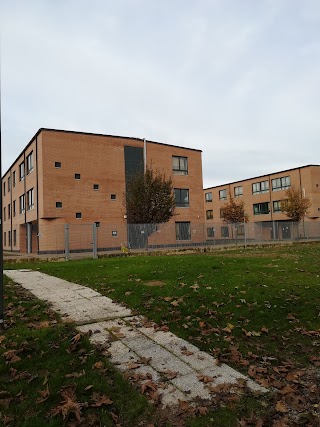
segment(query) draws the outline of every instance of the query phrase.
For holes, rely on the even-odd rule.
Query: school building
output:
[[[204,211],[202,199],[203,188],[201,150],[187,148],[135,138],[42,128],[37,132],[2,178],[3,206],[3,242],[4,250],[30,253],[53,253],[65,251],[65,234],[72,226],[74,231],[68,242],[73,251],[88,251],[92,242],[91,230],[84,240],[84,225],[94,225],[99,231],[98,250],[118,249],[123,245],[130,242],[125,203],[126,184],[136,172],[144,170],[145,165],[172,178],[176,203],[175,215],[171,219],[166,233],[155,232],[158,241],[173,245],[178,242],[187,244],[203,242],[203,235],[191,231],[197,228],[197,223],[203,223]],[[140,238],[136,245],[143,245]]]

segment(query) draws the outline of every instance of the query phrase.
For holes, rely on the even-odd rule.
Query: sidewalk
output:
[[[115,303],[110,299],[89,288],[35,271],[27,270],[7,270],[3,273],[31,292],[38,298],[51,304],[53,310],[59,312],[64,321],[73,321],[79,331],[85,333],[91,331],[90,341],[109,357],[111,362],[132,382],[156,391],[163,406],[179,405],[179,401],[196,402],[200,400],[212,400],[222,384],[230,385],[229,390],[231,394],[247,386],[252,392],[265,393],[267,390],[235,370],[224,364],[218,365],[216,359],[184,340],[164,329],[140,315],[134,315],[130,309]]]

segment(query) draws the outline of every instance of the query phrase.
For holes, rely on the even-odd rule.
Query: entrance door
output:
[[[282,234],[282,238],[285,239],[291,239],[291,231],[290,224],[283,224],[285,225],[281,225]]]

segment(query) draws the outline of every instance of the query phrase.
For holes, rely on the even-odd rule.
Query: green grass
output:
[[[240,419],[246,419],[247,425],[255,425],[255,417],[262,417],[269,426],[273,421],[288,416],[288,412],[275,409],[280,398],[298,419],[307,409],[313,417],[318,417],[314,394],[319,391],[319,378],[313,373],[318,364],[320,338],[320,243],[272,247],[239,249],[192,255],[140,256],[74,261],[63,263],[13,264],[9,268],[31,268],[88,286],[113,299],[122,302],[160,324],[168,326],[170,330],[246,374],[250,374],[254,379],[279,391],[292,381],[288,373],[304,369],[304,375],[308,375],[308,384],[314,384],[312,391],[306,396],[306,387],[296,377],[293,387],[297,396],[304,395],[304,403],[293,407],[285,394],[277,393],[259,402],[250,397],[234,407],[233,414],[229,409],[229,404],[208,416],[189,421],[189,426],[235,426]],[[164,286],[149,286],[149,281],[162,281]],[[48,339],[44,335],[42,345]]]

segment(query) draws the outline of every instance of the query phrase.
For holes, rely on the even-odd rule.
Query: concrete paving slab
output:
[[[37,297],[48,302],[54,310],[64,316],[65,320],[76,322],[77,328],[80,332],[85,333],[91,332],[90,341],[100,349],[102,353],[109,356],[112,363],[133,383],[143,385],[144,380],[154,382],[158,392],[161,396],[162,406],[178,405],[180,401],[188,401],[195,404],[200,399],[210,400],[213,396],[208,385],[201,381],[202,377],[213,378],[210,382],[211,386],[222,384],[235,384],[239,381],[246,381],[247,386],[253,391],[263,393],[268,391],[247,377],[224,364],[218,365],[216,359],[206,353],[201,351],[195,346],[169,332],[161,330],[155,323],[140,315],[132,315],[132,311],[124,306],[114,302],[109,298],[101,295],[95,290],[35,271],[23,270],[8,270],[4,273],[13,280],[32,292]]]

